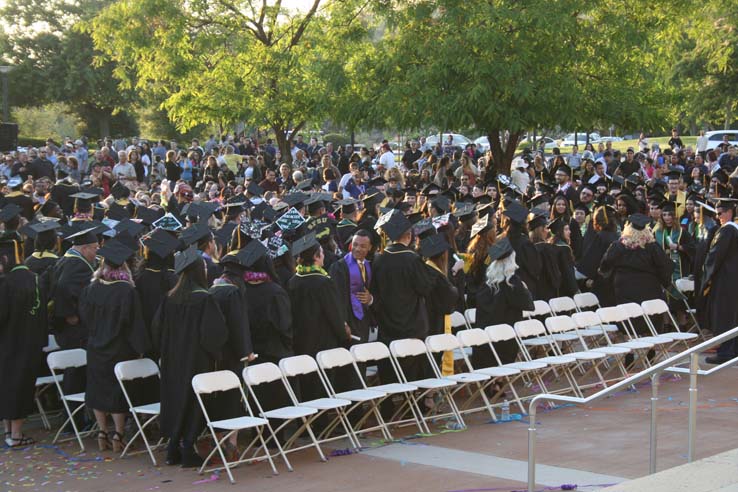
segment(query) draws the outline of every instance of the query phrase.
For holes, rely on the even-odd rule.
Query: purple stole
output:
[[[350,252],[343,257],[347,265],[349,273],[349,278],[350,296],[352,311],[354,315],[357,319],[362,320],[364,316],[364,311],[363,306],[355,294],[366,290],[366,286],[363,281],[360,269],[357,262]],[[371,268],[369,262],[364,261],[365,271],[367,279],[367,283],[369,283],[371,276]]]

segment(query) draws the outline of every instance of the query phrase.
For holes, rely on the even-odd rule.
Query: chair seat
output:
[[[133,408],[132,411],[139,414],[158,415],[161,411],[161,405],[158,401],[157,403],[153,403],[139,406]]]
[[[638,341],[644,341],[642,342],[652,343],[655,345],[665,344],[669,344],[673,342],[673,339],[665,336],[648,336],[646,337],[642,337],[638,338]]]
[[[687,308],[687,312],[691,314],[696,314],[697,310],[694,308],[689,308],[688,310]]]
[[[455,361],[464,359],[464,355],[462,351],[468,356],[472,356],[472,348],[470,347],[464,347],[463,349],[459,349],[459,348],[453,350],[453,360]]]
[[[578,330],[579,334],[585,337],[602,336],[603,334],[603,330],[599,328],[587,328],[585,329],[580,329]]]
[[[335,398],[320,398],[318,399],[312,400],[305,402],[300,403],[298,406],[303,406],[320,410],[327,410],[339,408],[351,405],[351,401],[343,399]]]
[[[652,348],[654,344],[643,341],[631,341],[627,342],[624,342],[613,345],[616,347],[623,347],[631,349],[648,349]]]
[[[390,383],[382,385],[374,386],[370,388],[378,391],[382,391],[389,394],[395,394],[409,392],[419,389],[415,386],[410,384],[396,383]]]
[[[579,340],[579,338],[576,334],[568,333],[557,333],[552,335],[553,338],[557,341],[574,341]]]
[[[522,340],[524,345],[529,346],[545,346],[550,344],[551,342],[547,338],[541,337],[536,338],[526,339]]]
[[[608,355],[616,355],[627,354],[631,352],[631,349],[624,347],[599,347],[591,349],[592,351],[601,352]]]
[[[508,368],[515,369],[522,371],[540,370],[548,366],[546,363],[537,361],[538,362],[517,362],[506,364],[502,367]]]
[[[694,333],[676,332],[670,332],[661,335],[663,335],[674,340],[692,340],[698,338],[698,335]]]
[[[226,430],[235,430],[252,428],[265,425],[269,422],[265,419],[256,417],[245,416],[239,417],[211,422],[210,425],[212,428]]]
[[[428,378],[420,380],[412,381],[409,383],[423,389],[435,389],[454,386],[458,383],[449,379],[433,378]]]
[[[474,373],[462,373],[445,376],[445,378],[460,383],[465,383],[480,382],[489,380],[491,376],[481,373],[475,371]]]
[[[550,356],[537,359],[536,358],[536,362],[543,362],[549,364],[557,365],[570,364],[576,362],[575,358],[567,356]]]
[[[608,355],[602,352],[594,351],[581,351],[579,352],[567,353],[566,356],[574,357],[578,360],[592,360],[604,358]]]
[[[65,400],[75,402],[84,402],[85,400],[85,394],[83,391],[82,393],[78,393],[69,395],[65,395],[64,398]]]
[[[509,367],[491,367],[474,370],[475,373],[483,374],[492,377],[502,377],[516,375],[520,373],[520,370],[515,368]]]
[[[36,387],[43,386],[55,383],[55,381],[61,382],[63,379],[63,373],[55,376],[46,376],[37,378],[35,384]]]
[[[357,389],[339,393],[335,395],[336,398],[348,400],[355,402],[368,401],[376,399],[385,397],[387,394],[384,392],[378,391],[374,389]]]
[[[293,406],[284,407],[275,409],[262,413],[261,416],[265,418],[271,418],[284,420],[288,420],[305,417],[319,412],[316,408]]]

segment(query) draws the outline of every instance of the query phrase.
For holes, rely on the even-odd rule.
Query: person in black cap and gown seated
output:
[[[85,405],[93,410],[99,429],[97,436],[99,449],[103,451],[112,446],[114,452],[120,453],[125,446],[124,437],[126,415],[129,407],[116,379],[114,367],[119,362],[135,359],[145,348],[145,328],[139,299],[127,261],[136,252],[115,239],[110,239],[97,253],[103,258],[93,276],[92,281],[80,294],[79,307],[81,324],[89,329],[87,348],[87,385],[85,395]],[[111,413],[115,430],[108,432],[107,416]]]
[[[184,467],[196,467],[203,463],[195,448],[195,442],[204,425],[203,416],[192,389],[191,382],[194,375],[212,371],[228,339],[228,331],[225,320],[216,302],[207,290],[207,280],[204,260],[196,247],[192,246],[175,255],[175,274],[179,276],[178,282],[162,303],[152,322],[151,337],[153,348],[161,357],[161,413],[160,418],[162,434],[169,439],[166,462],[171,465],[180,464]]]

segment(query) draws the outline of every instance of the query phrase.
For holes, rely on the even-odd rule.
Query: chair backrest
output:
[[[279,367],[286,377],[293,377],[299,375],[309,374],[318,371],[318,367],[316,361],[308,355],[299,355],[282,359],[279,361]]]
[[[464,314],[470,325],[474,325],[476,322],[476,308],[470,308],[465,310]]]
[[[215,392],[227,391],[233,389],[240,388],[241,384],[237,375],[231,371],[223,370],[195,375],[192,379],[192,388],[196,394],[207,394]]]
[[[421,340],[417,339],[403,339],[392,341],[390,345],[390,352],[396,357],[401,358],[421,355],[428,352],[427,351],[425,343]]]
[[[390,352],[388,347],[382,342],[372,342],[355,345],[352,345],[350,350],[356,361],[361,363],[386,359],[390,357]]]
[[[540,321],[536,319],[529,320],[525,320],[521,321],[515,323],[514,328],[520,337],[536,336],[545,335],[546,333],[544,325]]]
[[[599,300],[595,294],[591,292],[585,292],[583,293],[579,293],[574,295],[574,301],[576,305],[580,309],[586,309],[595,307],[600,308]]]
[[[579,328],[586,328],[603,325],[603,321],[595,312],[589,311],[584,311],[572,314],[571,318],[577,326]]]
[[[466,327],[466,319],[463,314],[457,311],[454,311],[451,315],[451,321],[452,327],[456,328],[461,327]]]
[[[660,299],[654,299],[652,300],[648,300],[641,303],[642,308],[644,313],[650,316],[653,315],[663,314],[669,312],[669,308],[667,304],[664,300]]]
[[[457,337],[462,345],[466,347],[482,346],[488,344],[490,340],[488,336],[483,329],[477,328],[472,328],[472,329],[461,331],[457,333]]]
[[[602,308],[597,309],[596,313],[599,317],[603,323],[616,323],[624,321],[627,317],[623,310],[618,306]]]
[[[635,318],[642,317],[644,314],[643,308],[639,304],[635,303],[625,303],[618,306],[625,314],[628,318]]]
[[[352,354],[347,349],[339,347],[340,348],[331,349],[322,351],[317,354],[316,358],[318,365],[324,369],[331,369],[337,367],[342,367],[352,365],[354,361]]]
[[[151,376],[159,375],[159,368],[153,360],[146,358],[134,360],[118,362],[114,368],[115,375],[119,381],[127,381],[142,378],[153,377]]]
[[[559,297],[549,300],[549,305],[552,311],[555,313],[569,312],[576,311],[577,307],[574,301],[571,297]]]
[[[576,326],[572,318],[568,316],[563,315],[559,316],[550,317],[545,320],[545,325],[549,332],[553,333],[557,333],[575,330]]]
[[[675,281],[675,285],[677,289],[681,292],[686,293],[693,292],[695,288],[694,280],[687,278],[680,278]]]
[[[484,330],[488,337],[491,342],[496,342],[510,340],[516,338],[515,331],[510,325],[506,324],[500,324],[498,325],[488,326]]]
[[[452,334],[440,334],[427,337],[425,341],[427,347],[430,352],[435,353],[445,351],[451,351],[460,348],[459,340]]]
[[[281,379],[283,375],[281,371],[277,365],[270,362],[247,366],[243,369],[242,374],[243,379],[247,386],[257,386],[261,384],[273,382]]]
[[[536,300],[534,303],[534,311],[523,311],[523,315],[529,317],[536,317],[543,316],[551,314],[551,309],[547,302],[540,300]]]
[[[42,349],[44,353],[47,353],[59,350],[60,348],[56,340],[54,335],[50,334],[48,337],[47,345]]]
[[[86,350],[77,348],[79,349],[71,349],[52,352],[47,355],[47,363],[50,369],[56,371],[62,371],[68,368],[82,367],[87,365]]]

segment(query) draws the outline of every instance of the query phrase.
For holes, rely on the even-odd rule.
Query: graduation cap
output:
[[[124,206],[117,203],[111,203],[107,211],[107,217],[114,220],[121,221],[125,219],[130,219],[131,215],[127,207]]]
[[[679,168],[675,167],[669,167],[668,171],[666,174],[669,179],[679,179],[683,176],[683,171]]]
[[[431,219],[434,227],[438,230],[439,229],[446,226],[450,223],[456,224],[455,218],[452,219],[453,216],[448,213],[441,216],[436,216]]]
[[[85,228],[63,238],[68,241],[71,241],[73,245],[84,245],[96,243],[98,242],[96,231],[98,230],[98,226],[89,227],[89,226]]]
[[[202,256],[198,249],[193,245],[183,251],[179,252],[174,255],[174,274],[181,274],[184,270],[198,261],[202,261]]]
[[[422,212],[418,211],[419,212],[415,212],[405,215],[412,224],[416,224],[421,221],[422,221],[424,217]]]
[[[368,186],[375,187],[385,185],[388,181],[381,176],[376,176],[368,181]]]
[[[527,218],[528,214],[528,209],[524,206],[515,200],[511,200],[507,205],[503,211],[503,214],[507,216],[512,222],[519,224],[524,224]]]
[[[444,213],[450,212],[451,208],[451,202],[446,196],[442,195],[431,201],[431,204],[438,210]]]
[[[714,178],[719,182],[724,184],[728,183],[729,177],[728,173],[723,169],[721,168],[713,172],[712,177],[713,178]]]
[[[504,237],[493,244],[488,250],[488,256],[491,261],[501,260],[511,255],[514,251],[510,242],[508,238]]]
[[[404,192],[406,196],[416,196],[418,192],[417,188],[416,188],[413,186],[409,187],[404,188],[403,192]]]
[[[591,184],[595,189],[601,186],[606,188],[608,187],[608,183],[606,179],[605,178],[601,178]]]
[[[544,226],[548,225],[548,215],[546,212],[539,209],[534,209],[529,215],[528,222],[528,226],[530,230],[536,229],[537,227]]]
[[[430,234],[436,234],[436,229],[431,218],[427,218],[419,221],[413,224],[413,231],[415,235],[421,238],[425,237]]]
[[[715,201],[715,208],[717,212],[719,210],[717,209],[734,210],[737,203],[738,199],[730,198],[720,198]]]
[[[265,222],[253,219],[255,220],[243,220],[240,225],[240,229],[242,233],[253,239],[261,239],[262,231],[270,225]]]
[[[55,231],[62,228],[57,219],[50,219],[37,222],[27,224],[19,231],[25,234],[29,239],[35,240],[39,234],[51,231]]]
[[[421,194],[425,196],[430,196],[434,194],[440,193],[441,189],[439,186],[434,183],[431,183],[425,186],[424,186],[422,190],[421,189]]]
[[[268,248],[260,242],[255,240],[250,242],[238,251],[234,251],[220,259],[220,263],[234,263],[242,266],[248,268],[252,266],[260,259],[268,254]]]
[[[350,214],[356,211],[356,205],[359,201],[352,198],[338,200],[337,204],[340,208],[342,214],[347,215],[345,214]]]
[[[545,203],[549,203],[549,199],[548,195],[543,193],[539,193],[530,198],[527,203],[531,207],[535,207],[541,205]]]
[[[23,182],[22,178],[19,176],[16,176],[12,177],[8,180],[7,185],[10,189],[13,189],[21,186]]]
[[[115,200],[119,200],[130,196],[130,189],[120,182],[121,181],[116,181],[111,188],[111,194]]]
[[[295,188],[302,191],[307,191],[311,190],[313,186],[312,184],[312,180],[310,179],[305,179],[296,184]]]
[[[152,233],[142,239],[141,243],[158,257],[163,259],[174,252],[180,246],[180,241],[170,233],[162,229],[155,229]]]
[[[291,248],[291,252],[292,256],[297,256],[309,249],[319,244],[317,239],[315,233],[310,233],[294,241]]]
[[[485,214],[471,227],[470,239],[473,238],[490,230],[494,223],[491,219],[489,214]]]
[[[554,189],[553,187],[544,181],[540,179],[537,179],[534,184],[535,188],[539,190],[542,193],[553,193]]]
[[[249,205],[249,200],[242,195],[237,195],[229,198],[226,202],[222,207],[228,211],[226,212],[231,212],[234,210],[238,209],[239,212]],[[210,203],[209,201],[204,203]]]
[[[634,229],[638,230],[642,230],[651,223],[651,218],[641,213],[636,213],[631,215],[628,219],[628,221]]]
[[[708,217],[713,217],[717,214],[717,210],[713,207],[708,204],[701,201],[695,201],[696,205],[700,208],[700,213],[704,215],[708,215]]]
[[[321,208],[325,208],[325,203],[323,199],[322,194],[318,193],[314,193],[306,199],[304,203],[308,208],[309,213],[314,213],[321,209]]]
[[[283,202],[288,204],[288,206],[296,208],[302,208],[303,204],[310,197],[306,194],[301,192],[293,192],[295,193],[290,193],[284,196],[282,199]]]
[[[167,213],[157,220],[152,223],[153,228],[158,228],[174,232],[178,231],[183,228],[181,223],[172,213]]]
[[[185,245],[190,245],[195,244],[206,238],[211,237],[212,233],[206,222],[199,222],[183,230],[180,237],[181,241],[183,241]]]
[[[138,243],[135,237],[128,232],[124,230],[116,234],[114,239],[120,242],[135,252],[138,250]],[[108,240],[106,240],[107,245]]]
[[[160,209],[153,209],[142,206],[137,206],[135,213],[135,217],[140,219],[141,223],[146,226],[150,226],[164,215],[164,211]]]
[[[278,219],[277,218],[276,223],[282,231],[289,230],[295,230],[305,223],[305,220],[295,207],[291,208]]]
[[[462,220],[467,220],[473,218],[476,211],[476,206],[472,203],[465,203],[461,204],[457,204],[456,209],[452,214]]]
[[[441,255],[444,251],[448,251],[450,247],[445,237],[441,234],[435,234],[424,238],[420,242],[419,253],[426,258],[432,258]]]
[[[449,188],[441,193],[442,196],[447,198],[452,201],[456,201],[458,196],[458,190],[455,186],[450,186]]]
[[[572,176],[572,170],[570,166],[566,164],[563,163],[558,165],[555,169],[554,174],[562,173],[570,177]]]
[[[20,214],[22,210],[21,207],[13,203],[9,203],[4,207],[0,211],[0,222],[6,222],[14,218]]]
[[[254,196],[258,197],[262,195],[263,191],[263,190],[256,182],[252,181],[251,181],[247,187],[246,192],[252,196]]]
[[[131,236],[135,237],[143,231],[144,227],[141,223],[135,221],[130,219],[124,219],[112,228],[117,232],[128,232]]]
[[[265,240],[265,246],[267,247],[269,256],[272,260],[283,255],[289,251],[289,249],[282,236],[281,230]]]
[[[102,190],[96,189],[86,189],[88,190],[81,191],[74,194],[70,195],[70,197],[75,199],[73,208],[75,212],[86,212],[90,209],[92,200],[95,200],[102,192]],[[101,193],[97,193],[98,190]]]
[[[559,216],[548,224],[547,228],[551,231],[551,233],[555,235],[561,233],[566,225],[569,225],[569,221],[565,220],[565,216]]]
[[[672,213],[672,214],[676,213],[676,205],[674,202],[670,201],[665,201],[662,205],[662,212],[665,213]]]
[[[400,212],[393,209],[380,217],[376,222],[375,229],[381,229],[392,241],[396,241],[399,238],[413,226],[408,219]]]
[[[136,251],[117,239],[112,239],[105,242],[105,244],[97,251],[97,255],[103,258],[108,265],[116,268],[122,266]]]
[[[233,232],[238,226],[235,222],[227,222],[218,229],[213,232],[217,244],[224,248],[227,247],[231,239]]]
[[[635,186],[639,185],[642,181],[640,176],[639,174],[634,172],[629,176],[625,179],[626,184],[637,185]]]

